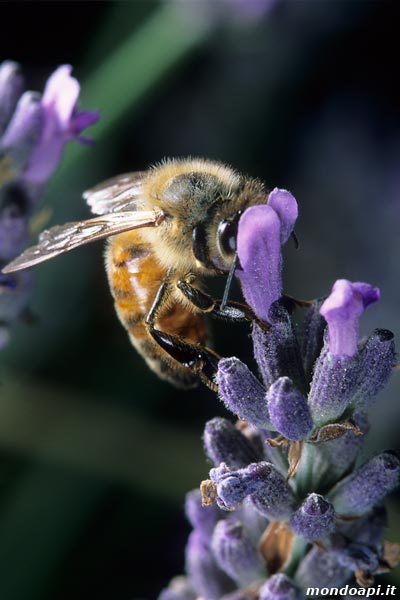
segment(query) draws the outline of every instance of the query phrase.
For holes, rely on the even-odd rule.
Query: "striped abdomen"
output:
[[[111,292],[115,301],[115,307],[120,320],[128,332],[131,342],[147,363],[159,376],[181,387],[194,386],[198,381],[197,377],[167,354],[155,341],[149,333],[145,323],[145,319],[151,307],[159,287],[165,278],[167,270],[158,263],[150,245],[141,238],[139,231],[132,231],[110,238],[106,264]],[[182,303],[174,302],[157,318],[156,328],[194,343],[203,345],[206,341],[206,327],[202,315],[190,312]]]

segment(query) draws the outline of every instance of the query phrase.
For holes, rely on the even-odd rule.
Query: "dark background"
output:
[[[71,63],[82,85],[82,108],[100,109],[103,120],[88,133],[97,140],[94,148],[68,148],[61,167],[48,186],[43,205],[52,209],[51,224],[90,215],[80,197],[83,190],[116,173],[144,168],[166,156],[201,156],[221,160],[274,186],[290,189],[300,204],[300,217],[296,229],[302,245],[297,253],[291,244],[286,250],[285,292],[308,299],[328,293],[336,278],[369,282],[382,288],[382,300],[363,316],[363,333],[377,326],[399,331],[400,104],[398,35],[400,12],[398,2],[369,1],[275,0],[262,16],[251,18],[228,3],[181,2],[0,2],[0,58],[17,60],[24,68],[28,89],[42,89],[48,75],[60,64]],[[73,598],[153,599],[173,575],[182,572],[185,540],[189,529],[182,514],[183,495],[208,474],[200,440],[205,421],[224,410],[212,393],[202,387],[187,394],[159,381],[136,355],[115,316],[103,269],[101,243],[38,267],[31,307],[39,319],[33,326],[17,323],[1,364],[0,435],[0,597],[5,600],[65,600]],[[372,428],[365,453],[398,446],[399,374],[395,376],[372,410]],[[247,328],[218,325],[213,326],[215,345],[220,353],[247,355]],[[392,495],[390,539],[400,541],[399,515]],[[398,572],[389,580],[400,585]]]

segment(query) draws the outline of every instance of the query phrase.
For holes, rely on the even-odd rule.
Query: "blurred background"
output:
[[[97,141],[93,148],[69,144],[61,165],[48,186],[42,205],[51,210],[50,225],[90,216],[81,196],[82,191],[108,177],[126,171],[141,170],[163,158],[192,155],[221,160],[246,173],[293,192],[300,205],[298,252],[290,243],[285,251],[284,291],[302,299],[326,295],[337,277],[369,282],[382,288],[382,300],[363,316],[363,333],[380,326],[399,332],[400,103],[398,31],[400,5],[394,1],[302,0],[234,0],[158,2],[0,2],[0,59],[14,59],[22,64],[29,89],[41,90],[48,76],[59,64],[70,63],[82,86],[81,107],[101,110],[102,120],[88,132]],[[0,596],[1,600],[154,599],[172,576],[183,571],[184,545],[189,530],[182,509],[185,492],[197,486],[208,470],[200,442],[205,421],[225,411],[213,394],[203,387],[186,394],[158,380],[135,353],[114,312],[103,267],[101,242],[35,268],[35,288],[30,307],[37,320],[32,324],[16,323],[0,364]],[[398,446],[400,374],[395,376],[373,409],[365,456],[379,449]],[[215,346],[221,354],[246,356],[248,328],[213,324]],[[400,541],[400,518],[395,494],[390,499],[390,541]],[[380,582],[400,584],[399,570]]]

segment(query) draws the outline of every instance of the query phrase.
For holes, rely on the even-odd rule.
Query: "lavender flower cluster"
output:
[[[297,203],[289,192],[277,189],[270,193],[267,205],[248,208],[240,219],[237,244],[240,267],[237,272],[246,300],[261,321],[253,323],[252,337],[259,378],[237,357],[221,359],[216,377],[220,400],[239,419],[235,424],[225,418],[214,418],[206,424],[204,436],[205,452],[214,466],[199,490],[190,491],[186,499],[186,514],[193,528],[186,549],[186,575],[173,579],[158,600],[299,600],[305,597],[307,588],[341,586],[349,582],[359,587],[360,596],[373,584],[375,575],[386,572],[396,565],[400,557],[400,546],[383,540],[386,516],[383,500],[399,482],[400,458],[395,452],[385,451],[359,465],[357,461],[368,428],[367,411],[371,403],[388,381],[395,362],[393,333],[379,328],[365,339],[358,340],[359,317],[367,307],[379,299],[379,290],[367,284],[338,280],[327,298],[309,303],[303,323],[295,325],[292,314],[296,301],[282,295],[282,246],[292,233],[297,216]]]
[[[90,141],[80,135],[83,130],[97,121],[100,115],[94,111],[79,111],[77,107],[80,90],[79,82],[71,76],[72,68],[68,65],[60,66],[48,80],[43,94],[24,90],[24,80],[18,64],[7,61],[0,64],[0,269],[21,252],[29,237],[31,220],[47,182],[59,163],[66,143],[71,139],[86,143]],[[9,337],[9,326],[22,315],[28,304],[32,283],[32,274],[28,269],[17,273],[0,274],[0,350],[7,344]]]

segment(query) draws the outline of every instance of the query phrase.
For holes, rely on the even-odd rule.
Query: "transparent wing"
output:
[[[109,179],[90,189],[84,192],[83,196],[90,208],[92,213],[100,215],[113,212],[122,211],[133,211],[142,208],[141,205],[143,186],[143,181],[148,172],[144,171],[142,172],[135,172],[123,174]]]
[[[164,219],[164,213],[153,211],[131,212],[112,213],[79,222],[72,222],[59,226],[55,226],[41,233],[38,244],[27,249],[18,257],[3,268],[2,272],[7,273],[23,269],[45,261],[82,245],[114,235],[139,228],[158,226]]]

